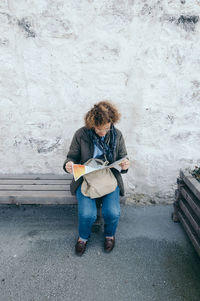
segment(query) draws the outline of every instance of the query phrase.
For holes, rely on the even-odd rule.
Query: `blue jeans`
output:
[[[81,184],[76,191],[76,195],[78,202],[78,210],[79,232],[79,236],[84,239],[88,239],[91,233],[92,226],[95,221],[97,217],[97,212],[96,203],[95,199],[92,199],[83,195],[81,191]],[[102,197],[102,215],[104,219],[104,236],[114,236],[116,231],[120,215],[120,204],[119,187],[117,186],[116,190]]]

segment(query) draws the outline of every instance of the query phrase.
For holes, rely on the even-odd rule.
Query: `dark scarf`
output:
[[[116,130],[113,124],[111,127],[109,131],[106,135],[104,141],[102,141],[101,137],[97,135],[93,129],[89,129],[89,135],[91,140],[103,153],[105,160],[109,161],[109,163],[113,162],[113,158],[114,152],[116,148]]]

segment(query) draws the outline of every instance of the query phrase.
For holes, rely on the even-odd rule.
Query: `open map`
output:
[[[96,171],[100,169],[111,168],[115,168],[119,170],[120,170],[119,164],[123,162],[126,158],[127,157],[125,157],[121,159],[116,161],[109,165],[100,165],[97,163],[96,162],[94,158],[94,160],[90,166],[77,164],[73,164],[72,168],[73,170],[73,175],[76,182],[81,176],[82,176],[89,173]]]

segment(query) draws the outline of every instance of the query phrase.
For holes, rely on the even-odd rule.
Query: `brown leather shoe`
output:
[[[82,256],[86,249],[86,244],[88,243],[80,240],[77,240],[77,242],[75,246],[75,251],[78,256]]]
[[[104,243],[104,251],[107,253],[111,252],[115,245],[115,237],[111,238],[105,238]]]

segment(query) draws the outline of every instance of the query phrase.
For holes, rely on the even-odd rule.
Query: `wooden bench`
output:
[[[175,223],[180,221],[184,228],[187,234],[198,254],[200,257],[200,183],[187,171],[180,170],[180,176],[177,180],[178,188],[175,193],[174,210],[172,214],[172,218]]]
[[[0,204],[18,204],[16,205],[25,204],[76,204],[77,202],[76,197],[71,195],[70,188],[70,184],[72,179],[72,175],[68,174],[64,175],[40,174],[24,175],[0,175]]]
[[[13,204],[17,205],[34,204],[48,205],[63,204],[77,204],[77,200],[75,196],[71,195],[70,188],[70,184],[72,180],[73,176],[70,174],[61,175],[45,174],[34,174],[12,175],[5,175],[0,174],[0,204]],[[102,225],[101,208],[101,201],[97,199],[97,219],[93,226],[93,232],[97,232]],[[125,198],[120,198],[121,203],[125,203]]]

